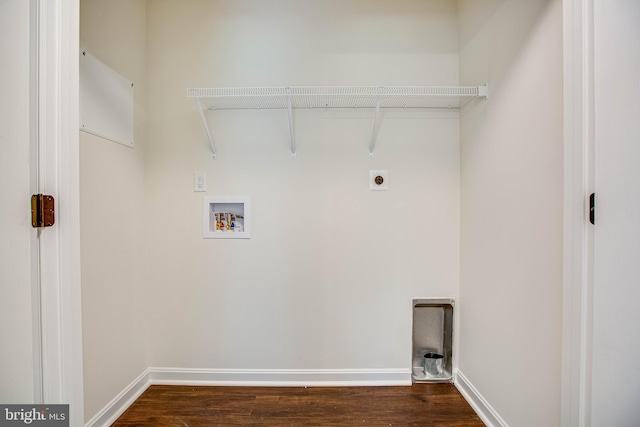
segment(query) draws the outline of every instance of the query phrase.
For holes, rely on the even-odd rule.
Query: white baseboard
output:
[[[309,370],[287,369],[196,369],[174,368],[149,368],[151,384],[174,385],[242,386],[398,386],[411,385],[411,369],[317,369]]]
[[[455,370],[454,384],[459,391],[482,420],[488,427],[508,427],[508,425],[499,415],[488,402],[462,373],[459,369]]]
[[[331,386],[411,386],[411,369],[325,369],[303,370],[286,369],[270,370],[246,369],[211,369],[165,368],[154,367],[147,369],[87,423],[84,427],[104,427],[109,426],[151,385],[227,386],[292,386],[296,387]]]
[[[150,385],[149,376],[149,369],[147,369],[113,399],[100,411],[85,424],[85,427],[98,427],[109,426],[115,422],[126,410]]]

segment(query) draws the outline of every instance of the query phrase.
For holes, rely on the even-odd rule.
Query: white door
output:
[[[0,194],[0,403],[70,403],[70,425],[83,425],[82,359],[81,344],[78,153],[78,64],[79,0],[0,0]],[[41,231],[32,229],[30,218],[30,195],[39,191],[56,197],[56,225]]]
[[[640,0],[595,0],[594,5],[594,33],[595,147],[595,165],[596,221],[594,238],[593,338],[591,423],[593,427],[605,426],[636,427],[640,425]]]
[[[38,299],[32,262],[36,232],[31,227],[29,204],[30,194],[35,181],[30,174],[34,170],[31,159],[30,98],[30,2],[23,0],[1,0],[0,5],[0,57],[2,61],[0,68],[0,272],[0,403],[38,403],[40,399],[39,360]]]

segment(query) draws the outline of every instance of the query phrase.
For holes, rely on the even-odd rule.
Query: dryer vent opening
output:
[[[412,376],[413,382],[453,382],[453,319],[454,299],[449,299],[414,299],[412,305],[413,312],[412,341]]]

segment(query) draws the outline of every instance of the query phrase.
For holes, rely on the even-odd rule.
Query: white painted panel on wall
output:
[[[134,83],[124,77],[84,50],[80,51],[80,130],[90,133],[133,148],[133,107]]]

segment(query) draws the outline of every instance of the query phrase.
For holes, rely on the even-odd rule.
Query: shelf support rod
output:
[[[375,113],[372,132],[372,135],[369,148],[369,157],[374,159],[374,152],[377,136],[379,116],[381,100],[382,92],[382,87],[379,87],[378,90],[378,97],[377,97]]]
[[[291,95],[291,91],[290,87],[286,87],[287,99],[287,106],[289,122],[289,126],[291,143],[291,158],[296,160],[296,148],[294,130],[293,125],[292,108]]]
[[[217,154],[214,142],[211,136],[207,122],[203,111],[201,103],[199,98],[196,98],[196,101],[199,113],[204,126],[204,129],[209,143],[213,154],[213,159],[217,159]]]

